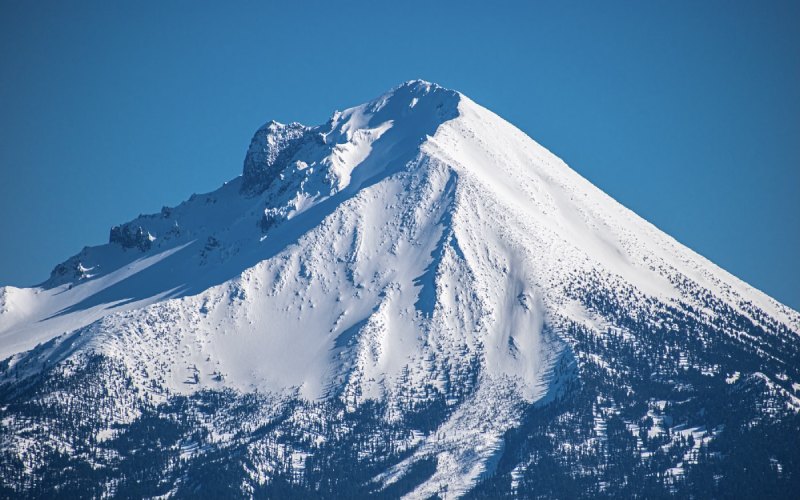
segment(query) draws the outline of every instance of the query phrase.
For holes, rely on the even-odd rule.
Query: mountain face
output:
[[[55,267],[48,281],[35,288],[0,287],[0,496],[241,497],[606,497],[790,497],[800,490],[800,315],[698,256],[607,196],[515,127],[459,93],[422,81],[411,81],[366,104],[338,112],[320,127],[270,122],[255,132],[240,176],[215,191],[112,228],[108,245],[89,247]]]

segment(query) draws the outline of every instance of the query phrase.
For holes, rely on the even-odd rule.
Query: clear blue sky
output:
[[[28,285],[44,280],[53,266],[86,245],[105,243],[110,226],[182,201],[192,193],[212,190],[240,173],[244,152],[255,129],[269,119],[319,124],[334,110],[361,103],[408,79],[423,78],[460,91],[514,123],[616,199],[719,265],[798,310],[800,303],[800,1],[463,2],[173,2],[60,2],[0,1],[0,284]]]

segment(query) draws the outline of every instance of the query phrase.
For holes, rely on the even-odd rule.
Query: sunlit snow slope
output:
[[[146,405],[158,405],[175,396],[230,389],[238,394],[257,393],[309,402],[340,401],[349,412],[371,401],[385,406],[386,421],[401,421],[413,404],[441,396],[449,409],[435,428],[407,440],[407,456],[374,478],[387,489],[423,459],[436,457],[433,473],[406,493],[420,498],[436,493],[463,494],[492,471],[503,449],[503,434],[520,423],[523,406],[556,399],[578,375],[575,352],[562,335],[570,324],[604,332],[613,322],[588,304],[584,292],[593,286],[615,294],[620,305],[647,316],[649,307],[691,308],[695,316],[711,321],[723,307],[769,330],[778,325],[796,334],[800,328],[800,315],[698,256],[611,199],[515,127],[459,93],[422,81],[411,81],[366,104],[335,113],[327,123],[316,127],[271,122],[255,132],[241,176],[214,191],[113,228],[108,245],[87,248],[54,269],[51,278],[36,289],[0,288],[0,359],[6,359],[2,378],[10,386],[23,387],[52,369],[66,377],[98,354],[113,361],[136,388],[124,403],[110,403],[108,429],[135,421]],[[791,394],[794,378],[780,379],[770,379]],[[269,481],[269,468],[256,470],[256,481]]]

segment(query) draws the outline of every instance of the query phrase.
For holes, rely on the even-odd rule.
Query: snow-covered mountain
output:
[[[410,81],[365,104],[336,113],[322,126],[269,122],[254,134],[241,175],[215,191],[112,228],[108,245],[88,247],[55,268],[46,283],[32,289],[0,288],[0,475],[4,496],[373,496],[400,497],[516,496],[533,497],[782,494],[800,485],[800,315],[712,264],[611,199],[518,129],[460,93],[422,81]]]

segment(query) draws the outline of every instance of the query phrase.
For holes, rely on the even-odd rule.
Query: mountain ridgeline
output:
[[[35,288],[0,287],[0,497],[504,498],[793,497],[800,487],[800,315],[709,262],[611,199],[518,129],[460,93],[423,81],[410,81],[365,104],[340,111],[319,127],[270,122],[256,132],[245,158],[243,175],[210,192],[110,229],[109,244],[87,248],[55,267],[49,279]]]

